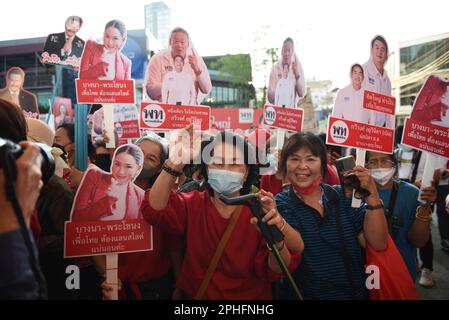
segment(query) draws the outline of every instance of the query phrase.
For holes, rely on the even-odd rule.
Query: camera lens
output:
[[[367,197],[371,194],[368,190],[358,187],[360,188],[355,189],[354,196],[357,199],[362,199]]]
[[[50,147],[46,145],[41,143],[37,143],[41,150],[41,154],[43,158],[41,169],[42,175],[42,180],[45,185],[54,174],[55,170],[55,164],[53,156],[51,152],[51,148]]]

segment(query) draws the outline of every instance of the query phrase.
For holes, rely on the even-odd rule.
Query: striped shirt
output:
[[[343,227],[343,233],[351,267],[356,299],[366,299],[368,295],[365,285],[364,257],[363,250],[358,241],[357,235],[362,231],[365,213],[364,204],[359,208],[351,208],[351,198],[345,197],[340,186],[334,187],[337,193],[333,193],[329,191],[324,192],[323,186],[320,187],[323,189],[322,198],[325,212],[323,217],[314,209],[308,206],[297,196],[292,188],[277,195],[275,200],[279,211],[289,224],[300,232],[304,243],[304,248],[302,260],[299,266],[293,273],[293,277],[305,299],[317,299],[321,300],[336,299],[352,299],[352,291],[347,277],[336,220],[335,210],[337,203],[335,198],[338,192],[340,212],[340,220]],[[280,299],[289,299],[294,297],[287,282],[283,280],[280,284]]]

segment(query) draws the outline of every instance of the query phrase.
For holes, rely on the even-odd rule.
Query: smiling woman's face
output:
[[[141,168],[137,163],[135,158],[131,155],[127,153],[123,152],[124,153],[117,154],[114,159],[112,166],[112,174],[115,180],[121,185],[126,184],[132,181],[137,175]]]
[[[321,161],[320,157],[316,156],[307,148],[303,147],[294,152],[287,157],[286,167],[286,171],[288,179],[299,187],[302,188],[309,188],[321,175]]]
[[[104,35],[104,40],[103,38],[105,49],[109,52],[115,52],[120,50],[125,40],[123,36],[118,29],[112,26],[110,26],[105,30]]]

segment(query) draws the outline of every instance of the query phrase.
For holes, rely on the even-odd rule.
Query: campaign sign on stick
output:
[[[376,152],[389,153],[389,154],[393,152],[394,135],[394,129],[387,128],[370,125],[338,118],[330,116],[328,125],[327,144],[349,147],[366,149],[367,150]]]
[[[141,172],[143,165],[143,153],[137,145],[127,144],[117,148],[112,159],[110,172],[106,172],[94,165],[90,165],[84,175],[76,194],[72,208],[70,219],[65,225],[65,236],[64,257],[72,257],[89,256],[153,250],[153,240],[152,227],[144,220],[140,211],[140,207],[144,197],[144,191],[133,182]]]
[[[211,110],[212,128],[219,130],[231,129],[235,130],[236,129],[247,130],[254,126],[258,125],[263,115],[263,110],[259,109],[243,108],[212,108]]]
[[[386,114],[395,115],[395,97],[388,96],[367,90],[364,90],[364,100],[363,104],[364,108],[375,111],[381,112]]]
[[[114,124],[119,140],[119,145],[126,144],[127,139],[135,139],[140,137],[139,123],[138,116],[138,111],[136,105],[114,105]]]
[[[304,110],[299,108],[295,109],[291,108],[286,108],[269,105],[265,105],[264,110],[264,124],[268,125],[271,127],[282,129],[299,132],[302,128]]]
[[[420,121],[410,118],[405,122],[402,144],[407,145],[419,150],[428,152],[442,157],[449,158],[449,128],[430,124],[432,123]]]
[[[140,110],[140,128],[160,131],[178,129],[184,128],[191,124],[197,125],[203,131],[210,129],[210,125],[211,111],[209,106],[194,106],[176,105],[162,104],[150,102],[142,102]]]
[[[76,84],[77,100],[79,104],[131,104],[135,104],[135,99],[134,80],[91,80],[77,79]]]
[[[416,149],[428,152],[441,157],[449,158],[449,81],[435,75],[431,75],[426,81],[416,98],[410,117],[405,122],[402,140],[402,144],[410,146]]]

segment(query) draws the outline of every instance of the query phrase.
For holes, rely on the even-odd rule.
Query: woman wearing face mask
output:
[[[101,220],[103,221],[142,218],[139,209],[144,194],[143,190],[134,184],[134,180],[139,174],[142,168],[143,162],[143,155],[141,149],[134,145],[123,145],[116,150],[112,162],[111,173],[104,172],[95,166],[91,166],[85,174],[76,195],[71,215],[72,221],[92,221]]]
[[[131,62],[121,51],[126,43],[127,35],[125,24],[118,20],[112,20],[106,24],[104,32],[103,41],[102,45],[90,40],[86,42],[84,51],[82,57],[80,67],[79,79],[94,80],[127,80],[131,79]]]
[[[210,145],[204,150],[203,155],[207,156],[203,170],[207,185],[207,191],[194,191],[186,193],[176,193],[173,189],[177,176],[181,175],[184,165],[181,160],[183,155],[191,159],[197,157],[199,148],[183,148],[182,141],[178,141],[170,155],[152,189],[147,191],[141,210],[147,221],[165,231],[186,237],[186,253],[177,285],[183,292],[185,298],[210,299],[272,299],[271,282],[283,276],[273,255],[269,251],[262,236],[250,222],[252,215],[247,207],[225,205],[219,198],[220,194],[233,197],[248,193],[255,177],[254,152],[243,137],[226,132],[218,134]],[[262,191],[260,196],[267,224],[276,224],[285,235],[285,242],[292,241],[298,244],[295,251],[302,251],[299,233],[290,228],[274,210],[274,201]],[[228,240],[213,272],[207,272],[224,233],[231,223],[233,227]],[[296,267],[300,256],[289,249],[282,242],[276,244],[290,269]],[[187,130],[192,140],[193,130],[191,125]],[[209,282],[205,281],[207,273],[211,276]],[[192,154],[198,149],[196,156]]]
[[[430,223],[432,211],[432,205],[436,200],[437,195],[435,187],[431,186],[424,189],[421,194],[421,204],[418,199],[419,189],[415,186],[409,183],[395,179],[396,174],[397,162],[393,155],[373,152],[367,152],[367,159],[366,168],[370,170],[371,175],[376,183],[377,190],[384,204],[388,227],[390,235],[395,243],[408,269],[413,280],[416,278],[416,248],[423,247],[427,242],[430,232]]]
[[[291,136],[282,149],[279,167],[279,171],[290,180],[292,184],[288,191],[281,192],[276,197],[277,209],[292,227],[299,231],[304,242],[304,250],[299,267],[294,271],[293,276],[305,299],[313,300],[346,299],[368,299],[368,292],[365,285],[366,279],[362,247],[366,242],[375,250],[384,250],[387,245],[387,228],[382,205],[374,183],[367,169],[357,166],[352,170],[360,181],[361,187],[370,191],[370,195],[365,199],[366,203],[359,208],[351,208],[352,190],[344,190],[339,186],[332,187],[321,182],[327,170],[327,156],[324,143],[315,134],[299,132]],[[288,283],[281,282],[279,287],[280,299],[291,299],[293,296]]]

